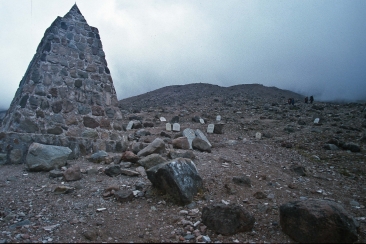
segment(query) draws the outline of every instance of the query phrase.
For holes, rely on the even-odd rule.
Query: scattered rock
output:
[[[151,154],[139,160],[138,163],[146,169],[148,169],[152,167],[162,163],[166,161],[165,159],[158,154]]]
[[[289,202],[280,206],[280,223],[283,231],[293,239],[298,242],[309,243],[352,243],[358,241],[357,231],[358,225],[353,217],[348,214],[341,205],[331,201],[321,200],[306,200],[300,201]]]
[[[36,143],[32,143],[28,149],[28,153],[26,157],[26,161],[27,167],[29,171],[48,171],[59,168],[66,165],[67,158],[71,154],[72,150],[70,148],[58,146],[47,145]]]
[[[195,149],[196,149],[203,152],[209,152],[209,153],[211,152],[211,148],[209,144],[204,140],[197,137],[194,140],[193,138],[192,144],[192,148]]]
[[[174,148],[179,149],[188,150],[190,148],[188,139],[186,138],[188,137],[181,137],[174,139],[172,142]]]
[[[122,172],[122,171],[119,165],[112,165],[114,166],[107,167],[104,171],[105,174],[111,177],[117,176],[121,174]]]
[[[257,199],[263,199],[267,198],[267,195],[264,193],[260,191],[256,192],[253,196]]]
[[[53,192],[56,194],[65,194],[72,193],[74,190],[74,188],[69,186],[61,185],[62,186],[57,186],[54,190]]]
[[[60,170],[58,170],[54,169],[56,170],[52,170],[49,172],[49,176],[50,178],[54,178],[63,177],[63,174],[64,172]]]
[[[83,234],[86,239],[90,241],[96,241],[98,236],[97,232],[93,230],[86,230]]]
[[[125,162],[129,162],[136,163],[139,159],[139,157],[131,151],[127,151],[123,153],[121,159],[121,160]]]
[[[226,125],[222,123],[218,123],[214,125],[214,129],[213,133],[216,134],[223,134],[224,125]]]
[[[141,157],[142,156],[146,156],[155,153],[163,153],[166,151],[165,146],[165,144],[163,140],[159,138],[157,138],[146,147],[137,153],[137,156]]]
[[[119,190],[115,192],[114,195],[117,201],[123,203],[133,200],[134,196],[132,191],[130,190]]]
[[[249,177],[242,175],[244,176],[234,176],[232,179],[233,182],[238,185],[246,186],[251,187],[251,181]]]
[[[81,179],[82,177],[81,171],[79,166],[75,165],[67,169],[63,174],[65,181],[76,181]]]
[[[326,144],[322,147],[327,150],[331,150],[335,151],[339,149],[336,145],[332,144]]]
[[[134,177],[134,176],[138,176],[141,174],[136,171],[125,169],[119,169],[121,170],[121,174]]]
[[[180,158],[188,158],[192,160],[194,160],[196,157],[192,151],[180,150],[171,150],[169,151],[167,156],[171,159]]]
[[[293,171],[298,175],[301,176],[306,176],[306,169],[302,166],[292,166],[291,169]]]
[[[255,221],[254,216],[242,207],[236,204],[231,204],[227,205],[219,203],[210,205],[203,208],[201,217],[202,223],[206,225],[208,229],[210,229],[220,234],[227,235],[232,235],[241,232],[251,231],[254,225]]]
[[[99,163],[105,161],[103,162],[107,161],[108,155],[109,157],[108,153],[102,150],[99,151],[91,155],[88,159],[90,162],[97,163]]]
[[[344,148],[342,149],[349,150],[352,152],[360,152],[361,150],[360,146],[357,144],[352,142],[348,142],[350,143],[347,143],[342,146]]]

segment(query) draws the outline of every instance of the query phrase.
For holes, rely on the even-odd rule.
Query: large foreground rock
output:
[[[252,214],[242,207],[236,204],[225,205],[225,204],[218,203],[203,207],[202,213],[202,223],[206,225],[210,229],[220,234],[227,235],[231,235],[235,234],[239,232],[251,231],[255,223],[255,219]]]
[[[28,149],[28,153],[26,157],[26,163],[28,170],[33,171],[48,171],[59,168],[66,165],[67,160],[68,156],[72,153],[71,149],[67,147],[47,145],[36,143],[32,143]]]
[[[148,179],[152,182],[153,185],[164,192],[170,195],[181,204],[187,204],[191,202],[200,189],[202,189],[203,184],[202,179],[199,175],[196,167],[193,161],[189,159],[183,158],[179,158],[155,166],[151,168],[146,171]]]
[[[166,151],[165,146],[165,144],[163,140],[159,138],[157,138],[147,146],[137,153],[137,156],[141,157],[142,156],[146,156],[155,153],[163,153]]]
[[[280,206],[280,222],[283,232],[290,236],[294,240],[298,242],[309,243],[351,243],[357,241],[357,224],[353,217],[348,214],[342,206],[332,201],[320,200],[308,200],[304,201],[297,201],[289,202]]]

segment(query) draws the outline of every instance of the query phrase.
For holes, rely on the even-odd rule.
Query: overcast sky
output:
[[[258,1],[232,0],[191,0],[177,1],[163,0],[159,1],[139,0],[76,0],[77,5],[89,24],[99,29],[103,46],[119,99],[137,95],[166,86],[201,82],[227,86],[256,83],[290,90],[308,95],[314,95],[316,100],[333,99],[366,99],[366,0],[360,0],[313,0],[299,1],[291,0],[262,0]],[[63,17],[74,4],[75,0],[0,0],[0,20],[1,26],[0,37],[0,109],[8,107],[45,31],[58,16]]]

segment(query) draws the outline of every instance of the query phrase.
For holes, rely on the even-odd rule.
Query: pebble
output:
[[[355,207],[359,207],[360,205],[357,201],[353,200],[350,201],[351,206]]]
[[[186,240],[190,240],[195,238],[195,236],[190,234],[187,235],[183,238]]]
[[[188,213],[189,212],[185,210],[181,210],[179,213],[179,215],[187,215]]]

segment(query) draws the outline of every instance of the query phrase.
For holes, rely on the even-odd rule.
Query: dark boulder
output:
[[[297,201],[289,202],[280,206],[280,222],[283,232],[290,236],[294,240],[298,242],[309,243],[351,243],[358,240],[357,231],[358,225],[354,218],[349,215],[342,206],[335,202],[324,200],[306,200],[304,201]]]
[[[179,158],[155,166],[151,168],[146,171],[148,179],[151,181],[154,186],[173,197],[178,203],[183,204],[187,204],[192,202],[194,196],[202,189],[203,185],[202,179],[198,173],[197,169],[193,161],[189,159]]]

